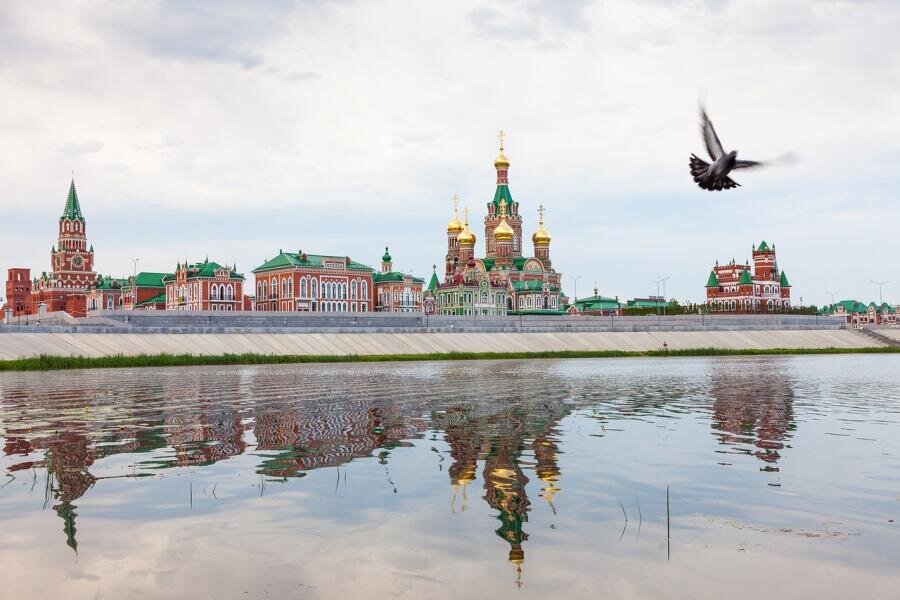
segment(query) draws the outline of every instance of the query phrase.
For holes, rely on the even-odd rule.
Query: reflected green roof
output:
[[[394,281],[400,282],[404,281],[407,276],[407,274],[400,272],[391,271],[386,273],[380,272],[373,272],[372,276],[374,284],[375,283]],[[416,277],[412,277],[412,283],[424,284],[424,279]]]

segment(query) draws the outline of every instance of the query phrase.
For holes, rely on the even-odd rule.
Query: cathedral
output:
[[[447,227],[447,246],[443,284],[434,274],[426,292],[426,312],[450,315],[564,314],[568,300],[561,290],[561,274],[553,269],[550,257],[551,237],[544,224],[544,206],[538,206],[539,223],[532,236],[533,256],[525,256],[523,242],[523,220],[518,202],[513,199],[509,189],[508,174],[510,163],[504,152],[503,135],[501,130],[499,152],[494,162],[496,173],[496,188],[493,199],[487,203],[487,213],[484,219],[484,256],[476,257],[476,236],[470,228],[468,207],[462,222],[459,217],[458,199],[454,197],[454,214]]]

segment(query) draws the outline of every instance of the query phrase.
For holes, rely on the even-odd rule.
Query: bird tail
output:
[[[692,153],[690,160],[689,159],[690,170],[695,182],[699,183],[704,174],[706,173],[710,164],[702,160]]]
[[[695,179],[700,187],[709,191],[718,191],[730,189],[741,186],[738,183],[728,177],[718,177],[720,178],[706,179]]]

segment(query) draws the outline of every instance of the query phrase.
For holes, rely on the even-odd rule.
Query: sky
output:
[[[523,215],[527,249],[543,203],[553,262],[569,295],[586,296],[595,285],[603,295],[628,298],[656,293],[658,279],[667,277],[666,294],[682,301],[700,301],[714,261],[746,261],[760,240],[776,244],[779,265],[793,284],[794,304],[822,304],[832,297],[878,301],[877,281],[885,281],[884,301],[900,302],[900,202],[900,3],[885,1],[666,1],[512,0],[435,2],[366,0],[271,0],[267,2],[163,0],[72,1],[0,3],[0,270],[19,265],[45,271],[73,172],[99,273],[120,276],[139,270],[172,271],[178,260],[233,262],[246,274],[281,250],[340,255],[377,267],[387,244],[397,269],[426,277],[443,261],[454,193],[469,207],[482,254],[486,205],[494,195],[498,129],[505,129],[511,191]],[[697,106],[702,99],[726,149],[738,149],[739,158],[765,160],[793,151],[798,164],[733,174],[742,187],[717,194],[698,189],[687,172],[690,153],[702,155]]]

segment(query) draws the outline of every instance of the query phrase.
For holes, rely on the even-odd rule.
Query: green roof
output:
[[[216,271],[224,268],[228,271],[231,278],[235,279],[244,280],[244,275],[235,272],[232,268],[224,267],[216,262],[205,260],[205,261],[187,265],[188,272],[187,279],[206,278],[212,278],[216,277]],[[162,281],[170,281],[175,279],[175,274],[165,274]]]
[[[165,284],[164,279],[167,277],[174,277],[174,275],[169,273],[141,272],[132,278],[133,282],[137,287],[154,288],[164,288]]]
[[[382,261],[385,262],[391,262],[392,258],[390,254],[389,255],[389,250],[387,246],[385,246],[385,251],[382,257]]]
[[[343,257],[327,255],[317,255],[294,253],[288,253],[282,251],[275,257],[256,268],[252,272],[254,273],[271,270],[292,267],[322,268],[326,259],[330,259],[342,261],[347,260],[347,270],[365,271],[372,272],[372,268],[360,263],[351,260],[347,257]]]
[[[81,212],[74,181],[72,178],[70,185],[65,207],[63,214],[60,219],[61,220],[67,219],[84,221],[84,218]]]
[[[744,285],[751,285],[752,283],[749,270],[742,270],[739,280],[739,284]]]
[[[372,274],[373,282],[376,283],[394,281],[402,282],[407,276],[407,274],[400,272],[391,271],[389,272],[375,272]],[[412,277],[412,282],[419,284],[424,284],[424,279]]]
[[[647,308],[668,307],[672,303],[664,299],[660,300],[632,299],[633,300],[628,300],[626,304],[628,308]]]
[[[108,276],[106,277],[99,277],[98,283],[90,288],[94,290],[116,290],[120,289],[125,285],[127,280],[120,278],[113,278]]]
[[[481,259],[480,259],[484,266],[487,271],[491,271],[493,268],[495,263],[495,259],[489,258],[483,258]]]
[[[760,244],[756,250],[760,252],[769,251],[770,249],[766,241],[764,239]]]
[[[507,211],[511,207],[514,201],[513,200],[507,184],[498,184],[495,193],[492,203],[499,209],[500,204],[502,200],[506,200],[507,206]]]
[[[782,271],[780,277],[780,285],[782,288],[786,288],[791,287],[789,282],[784,271]]]
[[[161,294],[157,295],[137,304],[137,306],[143,306],[153,304],[166,303],[166,293]]]
[[[707,283],[705,287],[718,287],[719,283],[716,275],[714,271],[711,271]]]
[[[620,302],[616,299],[596,295],[586,298],[576,300],[572,303],[577,309],[583,312],[594,310],[611,310],[620,308],[621,306]]]
[[[436,274],[436,268],[429,282],[427,289],[433,291],[437,290],[439,286],[439,280]]]
[[[529,280],[527,281],[515,281],[511,282],[513,288],[517,291],[539,291],[543,290],[543,280]]]

